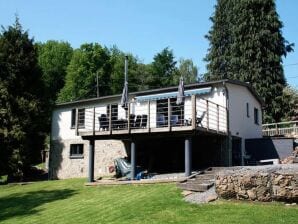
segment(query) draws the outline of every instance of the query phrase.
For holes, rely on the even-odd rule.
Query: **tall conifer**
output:
[[[207,37],[210,42],[210,48],[206,57],[208,72],[206,76],[206,80],[215,80],[225,78],[233,79],[248,82],[253,86],[266,103],[265,114],[265,121],[279,121],[283,115],[282,100],[283,89],[286,85],[282,64],[282,57],[292,50],[293,45],[288,43],[282,35],[281,28],[283,26],[276,11],[275,1],[271,0],[218,0],[215,13],[211,18],[213,25]]]

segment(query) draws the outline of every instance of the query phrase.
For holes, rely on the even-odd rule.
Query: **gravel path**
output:
[[[205,192],[196,192],[189,195],[184,198],[185,201],[192,203],[200,204],[203,203],[207,203],[211,200],[210,199],[214,200],[217,199],[217,195],[215,191],[215,187],[214,186]]]

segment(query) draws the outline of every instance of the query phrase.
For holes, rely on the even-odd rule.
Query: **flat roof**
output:
[[[188,84],[184,86],[185,90],[190,89],[205,87],[220,84],[229,83],[242,86],[247,87],[249,90],[261,104],[263,107],[264,103],[264,102],[262,98],[258,95],[251,85],[248,83],[236,80],[233,80],[226,79],[222,80],[213,81],[205,82],[200,82],[196,83]],[[99,97],[84,99],[65,102],[59,103],[56,104],[56,107],[74,105],[84,103],[95,103],[99,101],[104,100],[116,98],[121,98],[121,94],[114,94],[116,95],[111,95]],[[147,90],[129,93],[129,96],[139,96],[153,94],[171,91],[174,91],[178,89],[178,85],[174,86],[162,88]]]

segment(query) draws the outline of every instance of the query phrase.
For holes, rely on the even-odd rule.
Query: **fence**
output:
[[[265,124],[263,126],[263,136],[281,136],[290,137],[294,137],[298,135],[298,128],[297,121],[291,121],[289,122],[284,122]]]
[[[123,108],[118,104],[113,104],[103,105],[77,110],[76,125],[76,130],[78,135],[94,135],[109,134],[147,132],[172,131],[199,129],[206,129],[204,130],[227,133],[227,108],[194,95],[190,97],[186,97],[184,103],[180,105],[176,105],[176,98],[171,98],[148,101],[135,101],[129,102],[127,108]]]

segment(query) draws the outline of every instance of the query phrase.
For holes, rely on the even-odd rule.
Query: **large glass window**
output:
[[[82,108],[78,109],[78,128],[84,128],[85,126],[85,108]],[[71,114],[71,128],[75,128],[76,122],[76,109],[72,109]]]

